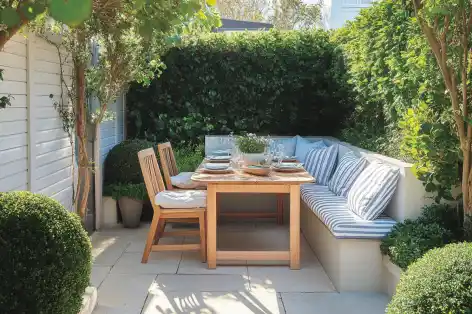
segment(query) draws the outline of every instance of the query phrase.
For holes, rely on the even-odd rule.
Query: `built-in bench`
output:
[[[330,137],[307,137],[310,141],[323,140],[328,145],[339,145],[338,154],[338,162],[345,153],[352,151],[357,155],[365,157],[370,161],[377,160],[399,170],[399,178],[395,192],[389,204],[382,215],[376,219],[371,221],[361,219],[349,210],[344,197],[335,195],[325,186],[314,184],[309,184],[301,186],[301,230],[320,261],[322,265],[338,291],[366,291],[392,293],[392,282],[379,248],[381,239],[389,232],[396,222],[409,218],[415,218],[419,216],[422,206],[431,201],[428,197],[421,182],[416,178],[411,170],[412,165],[398,160],[364,150]],[[222,211],[233,211],[253,209],[253,208],[271,210],[276,207],[276,200],[274,196],[253,194],[245,197],[234,198],[234,195],[222,195],[219,199],[219,205]],[[220,139],[228,137],[216,136],[207,136],[205,142],[205,152],[209,155],[212,151],[228,148],[229,143]],[[285,217],[288,218],[288,209]]]

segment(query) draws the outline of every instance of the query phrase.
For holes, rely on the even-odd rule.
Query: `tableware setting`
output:
[[[229,162],[231,159],[231,155],[210,155],[206,157],[207,161],[212,162],[219,162],[217,163],[225,162]]]
[[[273,167],[275,171],[284,172],[299,172],[304,171],[303,165],[302,163],[292,162],[281,162],[273,165]]]
[[[224,173],[228,173],[233,172],[233,170],[230,166],[229,162],[227,163],[205,163],[202,168],[203,172],[210,173],[219,173],[217,174]]]
[[[249,165],[247,166],[243,166],[242,169],[245,172],[249,174],[260,176],[268,176],[271,172],[272,168],[268,165]]]

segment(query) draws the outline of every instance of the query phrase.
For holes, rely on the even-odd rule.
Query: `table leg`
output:
[[[207,260],[209,269],[216,269],[216,260],[217,238],[217,213],[216,190],[216,184],[208,184],[207,189]]]
[[[290,188],[290,269],[300,269],[300,185],[291,185]]]

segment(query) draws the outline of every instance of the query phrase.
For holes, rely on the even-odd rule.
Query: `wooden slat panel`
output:
[[[15,135],[7,136],[0,137],[0,151],[25,146],[27,145],[27,135],[25,134],[19,134]]]
[[[3,75],[4,81],[15,81],[26,82],[26,71],[25,69],[21,69],[3,66],[2,67],[4,70]]]
[[[26,108],[6,107],[8,108],[2,109],[0,116],[0,122],[18,121],[22,121],[26,120],[27,116],[27,112]]]
[[[26,57],[26,45],[23,43],[22,43],[15,41],[10,40],[8,41],[7,41],[2,51],[13,54],[20,56]]]
[[[0,179],[2,179],[15,174],[24,172],[28,170],[27,158],[23,158],[12,162],[0,165]]]
[[[43,131],[38,131],[37,134],[36,139],[36,143],[42,143],[56,140],[61,139],[67,137],[68,139],[68,135],[64,132],[62,128],[58,128],[60,129],[55,129]]]
[[[0,66],[7,66],[12,68],[25,69],[26,69],[26,58],[22,56],[20,56],[13,54],[4,52],[0,52]]]
[[[27,177],[28,171],[23,171],[25,172],[18,173],[14,175],[1,179],[0,180],[0,192],[13,191],[11,190],[18,189],[18,187],[26,187],[27,185]]]
[[[36,151],[38,155],[46,154],[47,153],[63,148],[68,147],[70,146],[70,142],[69,138],[65,138],[53,141],[44,143],[36,144],[37,149]]]
[[[11,162],[18,159],[27,158],[27,145],[19,147],[5,150],[0,150],[0,166],[3,164]]]
[[[61,160],[72,155],[72,148],[70,146],[63,148],[52,151],[52,152],[40,155],[37,156],[36,159],[38,167],[57,161]],[[70,163],[71,161],[72,160],[67,161]]]
[[[54,172],[51,173],[46,176],[36,180],[36,186],[38,190],[41,190],[53,185],[54,184],[61,181],[72,177],[72,170],[69,166],[69,168],[65,168],[61,170]]]
[[[0,85],[0,93],[4,94],[17,95],[26,95],[26,82],[8,81],[3,81]]]
[[[217,260],[224,260],[243,261],[250,260],[254,261],[258,260],[263,261],[283,261],[287,260],[288,261],[290,257],[290,253],[287,251],[217,251],[216,256]]]
[[[26,108],[26,95],[14,95],[10,100],[11,106],[7,107],[7,109],[16,108]],[[9,94],[1,93],[0,92],[0,97],[5,96],[9,96]],[[25,117],[26,119],[26,115],[25,113]],[[4,108],[3,110],[5,110]]]
[[[25,120],[20,120],[22,121],[18,121],[6,122],[0,123],[0,136],[4,136],[18,134],[22,134],[27,132],[27,121]]]
[[[52,172],[61,170],[62,169],[69,167],[71,167],[72,161],[72,156],[70,156],[65,158],[54,161],[37,167],[36,171],[36,175],[35,179],[40,178],[46,176]]]

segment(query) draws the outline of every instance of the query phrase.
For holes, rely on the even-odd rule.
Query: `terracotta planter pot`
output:
[[[127,197],[122,197],[118,200],[123,223],[124,228],[135,228],[139,227],[142,210],[143,206],[143,202],[139,200],[134,199]]]

